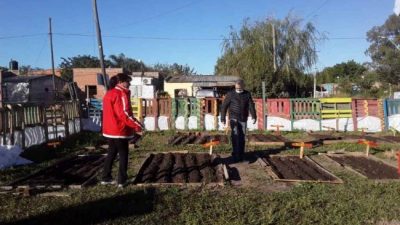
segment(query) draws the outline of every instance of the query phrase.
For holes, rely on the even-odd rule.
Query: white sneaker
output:
[[[101,181],[101,185],[115,185],[116,183],[116,181]]]
[[[128,185],[125,183],[123,184],[118,184],[117,187],[119,189],[123,189]]]

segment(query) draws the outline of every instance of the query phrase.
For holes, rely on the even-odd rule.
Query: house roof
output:
[[[16,76],[8,77],[4,78],[4,82],[12,83],[16,83],[29,82],[33,80],[39,79],[52,78],[52,75],[27,75],[29,76],[22,75],[18,75],[20,76]],[[60,78],[58,78],[60,77],[55,76],[55,79],[57,79],[64,80]]]
[[[160,77],[160,73],[158,72],[133,72],[132,71],[131,76],[136,77],[141,77],[143,74],[143,77],[147,77],[158,78]]]
[[[202,83],[204,84],[208,83],[223,84],[230,85],[234,85],[235,83],[239,78],[240,77],[234,76],[228,76],[208,75],[191,75],[189,76],[175,76],[171,77],[166,81],[169,83]]]

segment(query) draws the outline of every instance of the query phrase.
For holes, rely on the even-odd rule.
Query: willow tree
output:
[[[302,96],[307,96],[312,90],[312,78],[304,74],[309,71],[315,63],[317,59],[315,48],[317,42],[324,36],[319,34],[313,24],[309,22],[303,25],[302,20],[293,16],[289,15],[281,20],[269,18],[264,21],[258,21],[251,23],[246,19],[238,32],[232,28],[228,36],[224,40],[222,46],[223,54],[217,61],[214,72],[218,75],[234,75],[239,76],[245,80],[247,88],[256,95],[261,96],[261,82],[266,81],[267,97]]]

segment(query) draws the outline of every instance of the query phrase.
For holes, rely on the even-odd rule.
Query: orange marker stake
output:
[[[295,147],[300,147],[300,159],[303,159],[304,155],[304,148],[311,148],[313,147],[312,143],[299,142],[297,143],[292,143],[292,146]]]
[[[280,136],[282,134],[280,132],[280,128],[283,128],[285,126],[281,125],[272,125],[270,126],[276,128],[276,135]]]
[[[369,155],[369,151],[371,147],[377,147],[378,145],[377,143],[373,141],[369,141],[364,139],[361,140],[360,141],[359,139],[358,144],[362,144],[366,145],[366,156],[368,157]]]
[[[219,142],[221,141],[213,140],[207,143],[203,144],[203,147],[208,148],[209,146],[209,154],[212,155],[213,150],[213,146],[215,146],[221,143]]]

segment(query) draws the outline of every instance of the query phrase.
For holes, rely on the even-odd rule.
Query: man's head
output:
[[[118,73],[118,74],[114,76],[117,78],[117,83],[125,88],[129,88],[130,84],[131,78],[130,76],[124,73]]]
[[[236,92],[240,93],[243,92],[244,88],[244,81],[241,79],[240,79],[236,81],[235,84],[235,88]]]

